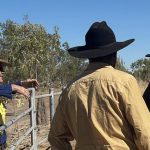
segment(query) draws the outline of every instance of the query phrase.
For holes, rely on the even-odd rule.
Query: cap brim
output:
[[[5,66],[11,67],[12,65],[6,61],[1,59],[0,60],[0,64],[4,65]]]
[[[99,47],[91,48],[89,48],[89,47],[85,45],[86,46],[81,46],[75,47],[68,49],[68,52],[71,56],[79,58],[93,58],[105,56],[116,52],[124,48],[133,42],[134,42],[134,39],[130,39],[128,40],[127,40],[123,42],[118,42],[112,43],[108,45]]]

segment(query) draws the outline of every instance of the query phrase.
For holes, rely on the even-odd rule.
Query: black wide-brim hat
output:
[[[69,54],[74,57],[83,58],[93,58],[106,56],[116,52],[124,48],[130,44],[134,41],[134,39],[130,39],[122,42],[117,42],[115,36],[114,32],[112,30],[107,24],[105,21],[101,21],[103,22],[97,22],[93,23],[89,30],[88,31],[85,36],[85,39],[86,45],[82,46],[73,47],[69,49],[68,50]]]

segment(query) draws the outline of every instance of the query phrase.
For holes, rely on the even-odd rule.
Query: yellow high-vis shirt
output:
[[[2,102],[0,100],[0,125],[4,125],[5,123],[6,110]]]
[[[150,117],[148,109],[142,97],[142,95],[136,80],[133,76],[124,72],[117,70],[110,66],[106,64],[98,63],[93,63],[88,66],[87,70],[68,86],[63,92],[60,98],[62,100],[58,106],[52,122],[49,137],[50,144],[52,145],[52,150],[72,150],[71,146],[69,142],[74,139],[76,140],[76,150],[150,150]]]

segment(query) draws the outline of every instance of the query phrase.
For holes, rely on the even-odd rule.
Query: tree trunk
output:
[[[37,125],[44,125],[48,124],[48,117],[47,113],[46,100],[45,102],[44,98],[40,98],[39,100],[38,98],[37,109],[37,118],[36,116],[37,120]]]

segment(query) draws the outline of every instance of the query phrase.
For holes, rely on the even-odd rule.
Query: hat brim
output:
[[[12,65],[6,61],[1,59],[0,60],[0,64],[4,65],[5,66],[11,67]]]
[[[145,57],[150,57],[150,54],[146,54],[148,55],[145,55]]]
[[[116,52],[124,48],[133,42],[134,42],[134,39],[130,39],[122,42],[115,42],[105,46],[102,46],[98,47],[98,46],[93,48],[89,48],[87,45],[83,46],[79,46],[68,49],[68,52],[71,56],[79,58],[93,58],[105,56]]]

